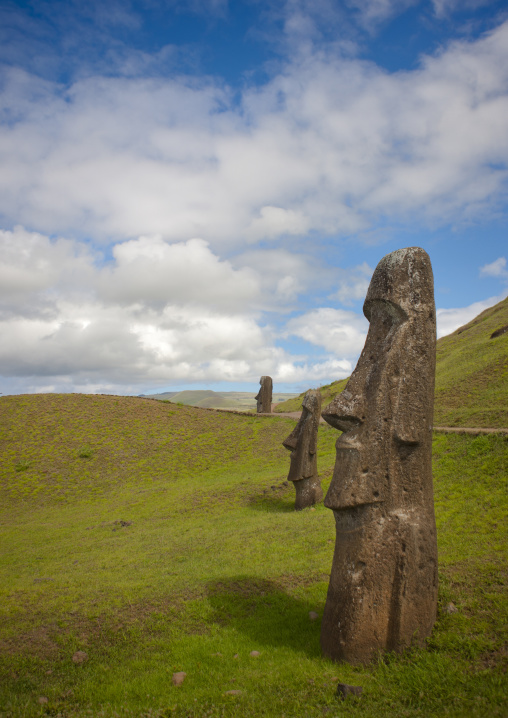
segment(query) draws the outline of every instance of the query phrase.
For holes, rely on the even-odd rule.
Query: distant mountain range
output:
[[[211,390],[185,390],[178,392],[165,392],[156,394],[144,395],[140,395],[146,398],[150,398],[204,408],[211,408],[234,409],[241,411],[249,411],[256,408],[255,392],[218,392]],[[275,403],[280,403],[297,396],[297,393],[288,393],[274,392],[272,401]]]

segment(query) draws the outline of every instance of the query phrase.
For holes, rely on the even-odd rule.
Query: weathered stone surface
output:
[[[287,479],[294,482],[296,493],[295,508],[299,510],[310,506],[322,500],[323,494],[317,471],[317,436],[321,407],[321,393],[317,390],[309,390],[305,395],[302,406],[302,412],[298,423],[293,431],[283,442],[283,446],[291,452],[290,467]]]
[[[268,376],[262,376],[260,379],[260,384],[261,386],[259,391],[255,398],[257,402],[257,413],[271,413],[272,396],[273,386],[272,378]]]
[[[335,470],[324,504],[334,511],[336,523],[336,544],[322,625],[321,644],[324,656],[353,663],[366,663],[382,650],[402,650],[413,642],[422,643],[431,631],[437,613],[437,550],[431,467],[431,438],[433,410],[435,359],[435,312],[432,269],[428,256],[422,249],[413,247],[396,251],[383,258],[374,272],[364,305],[364,313],[371,324],[364,349],[345,389],[323,412],[323,419],[344,433],[337,439]]]

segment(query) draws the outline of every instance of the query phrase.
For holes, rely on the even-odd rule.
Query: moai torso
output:
[[[435,313],[432,270],[428,256],[422,249],[413,247],[396,251],[383,258],[374,272],[364,305],[364,312],[370,323],[369,333],[358,363],[345,389],[323,412],[323,419],[343,433],[336,442],[336,465],[324,505],[334,511],[336,526],[336,543],[321,633],[322,652],[328,657],[353,663],[366,663],[380,650],[402,650],[413,642],[420,643],[429,635],[436,618],[437,602],[437,549],[431,466],[431,450],[435,362]]]
[[[271,413],[272,395],[272,378],[268,376],[262,376],[260,379],[260,388],[259,392],[255,398],[257,401],[257,413]]]
[[[323,494],[317,472],[317,438],[321,407],[321,393],[317,390],[309,390],[304,397],[301,416],[297,425],[293,431],[283,442],[283,446],[291,451],[290,467],[288,477],[288,481],[294,482],[296,492],[295,509],[302,509],[321,501]]]

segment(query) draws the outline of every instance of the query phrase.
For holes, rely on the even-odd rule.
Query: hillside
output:
[[[505,716],[507,627],[505,558],[508,548],[505,528],[507,505],[508,442],[499,436],[434,435],[434,472],[440,570],[439,618],[427,648],[387,657],[365,668],[331,663],[320,656],[319,632],[335,538],[333,514],[321,504],[314,509],[294,512],[294,487],[285,485],[290,458],[281,443],[295,425],[291,418],[235,415],[137,398],[70,394],[2,397],[0,403],[0,715],[4,718],[59,716],[63,718],[237,718],[319,718],[352,713],[360,718],[388,715],[394,718]],[[334,466],[336,432],[325,424],[319,431],[318,464],[325,492]],[[342,708],[335,695],[337,681],[364,687],[362,698]],[[172,684],[172,674],[183,670],[187,675],[182,686]]]
[[[438,339],[436,349],[436,384],[434,426],[471,427],[508,427],[508,330],[491,337],[496,331],[508,326],[508,297],[495,306],[487,309],[470,322],[449,335]],[[345,388],[347,380],[343,380],[321,387],[323,407]],[[298,397],[278,405],[275,411],[280,412],[300,410],[305,392]]]
[[[176,403],[204,408],[219,408],[236,410],[241,411],[255,411],[257,405],[254,390],[251,392],[241,392],[227,391],[221,392],[210,390],[185,390],[178,392],[168,392],[143,396],[147,398],[166,400]],[[273,392],[273,403],[285,401],[297,394]]]
[[[508,325],[508,297],[501,302],[483,312],[470,322],[449,335],[438,340],[437,345],[436,370],[436,384],[434,424],[440,426],[501,427],[508,427],[508,332],[491,338],[492,334]]]

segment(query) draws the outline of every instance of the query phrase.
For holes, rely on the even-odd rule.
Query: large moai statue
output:
[[[414,642],[420,645],[430,633],[436,618],[437,604],[437,549],[431,466],[431,448],[434,390],[436,328],[432,269],[428,255],[420,248],[413,247],[398,250],[384,257],[375,269],[364,304],[364,313],[370,323],[367,339],[358,363],[343,392],[324,409],[322,416],[330,425],[344,432],[336,441],[336,461],[332,480],[324,504],[335,512],[336,542],[321,634],[322,653],[327,657],[352,663],[367,663],[379,650],[400,651]]]
[[[317,471],[317,438],[321,408],[321,393],[317,390],[309,390],[304,397],[301,416],[294,430],[283,442],[283,446],[291,451],[290,466],[287,480],[294,482],[296,493],[295,508],[299,510],[313,505],[322,500],[323,494]]]
[[[260,379],[260,390],[255,398],[257,401],[257,413],[271,413],[272,395],[272,389],[273,387],[272,378],[268,376],[262,376]]]

